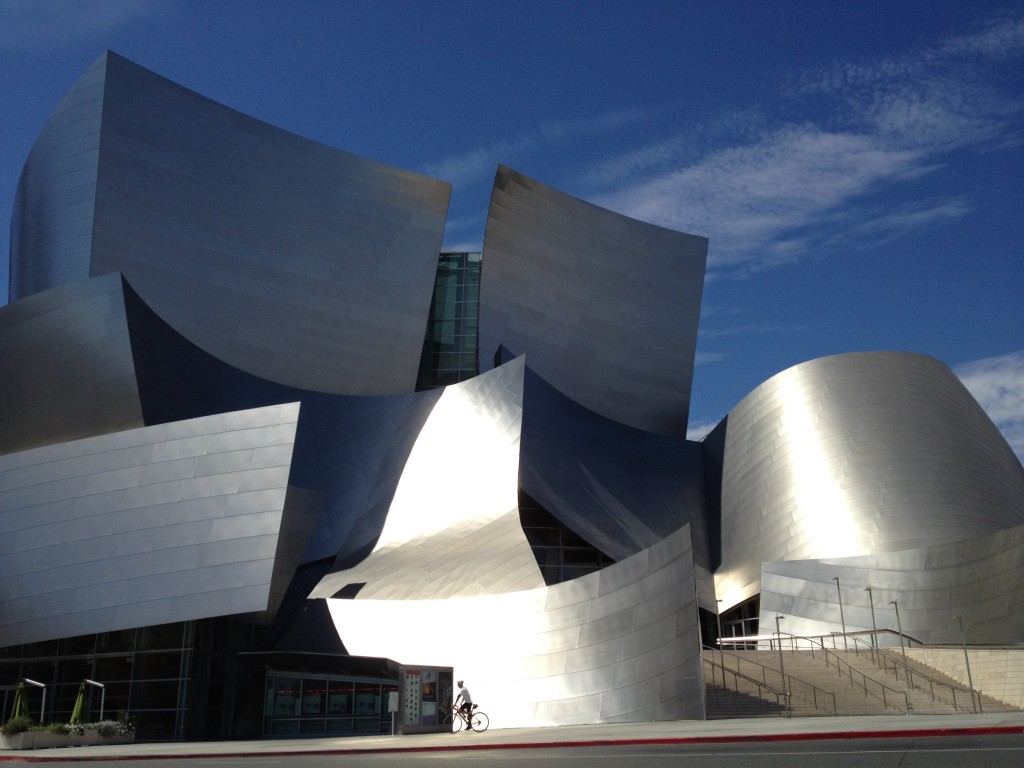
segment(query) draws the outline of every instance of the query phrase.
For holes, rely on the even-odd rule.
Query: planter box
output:
[[[85,730],[82,735],[66,734],[58,734],[45,731],[27,731],[10,736],[0,736],[0,749],[15,750],[25,750],[80,746],[126,744],[134,742],[134,735],[128,736],[115,735],[110,737],[103,737],[95,730]]]

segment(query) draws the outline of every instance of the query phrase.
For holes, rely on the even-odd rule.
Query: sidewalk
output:
[[[786,718],[612,724],[513,729],[491,729],[484,733],[428,734],[417,735],[217,742],[153,743],[110,746],[96,746],[24,751],[0,750],[0,762],[97,761],[173,758],[217,758],[316,753],[341,755],[380,752],[451,750],[475,750],[652,743],[696,743],[916,736],[941,736],[956,733],[1024,733],[1024,712],[975,715],[940,715],[866,717]]]

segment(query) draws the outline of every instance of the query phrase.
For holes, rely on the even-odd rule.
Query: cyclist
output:
[[[464,681],[460,679],[457,683],[460,690],[456,698],[455,703],[459,710],[465,714],[468,730],[473,730],[472,725],[472,716],[473,704],[471,695],[468,689],[464,685]]]

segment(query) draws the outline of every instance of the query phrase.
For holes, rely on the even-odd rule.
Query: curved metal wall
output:
[[[1016,644],[1024,634],[1024,584],[1019,577],[1024,570],[1024,525],[961,542],[869,556],[767,563],[761,569],[761,626],[767,626],[776,614],[786,615],[785,631],[795,634],[824,634],[841,631],[844,621],[847,631],[881,630],[880,645],[897,645],[900,631],[919,642],[930,644],[961,643],[959,616],[963,619],[967,640],[972,644]],[[838,606],[842,595],[842,618]]]
[[[500,344],[517,354],[528,354],[531,368],[565,395],[605,417],[651,432],[685,435],[708,239],[661,228],[628,218],[559,192],[501,165],[496,176],[487,220],[480,293],[480,370],[488,370]]]
[[[192,619],[247,613],[266,615],[274,610],[297,561],[298,539],[309,530],[309,506],[301,505],[294,520],[286,496],[300,405],[293,403],[104,435],[0,457],[0,646]]]
[[[652,545],[689,522],[696,558],[705,567],[709,566],[707,525],[705,515],[703,468],[700,444],[682,438],[645,432],[608,419],[586,409],[559,392],[533,371],[528,358],[519,481],[522,489],[571,530],[615,560],[622,560]]]
[[[520,358],[471,380],[446,387],[420,430],[403,470],[373,552],[356,567],[326,575],[312,592],[310,598],[330,598],[349,584],[365,583],[358,593],[360,598],[403,599],[430,599],[517,591],[542,586],[545,582],[520,524],[517,489],[523,397],[524,360]]]
[[[449,184],[380,164],[304,139],[217,104],[109,52],[69,94],[68,100],[96,99],[95,80],[102,73],[102,122],[94,187],[80,190],[85,199],[95,195],[90,250],[82,240],[51,242],[19,234],[12,255],[16,275],[28,269],[40,273],[35,280],[18,279],[17,296],[90,274],[120,271],[148,305],[181,334],[216,357],[267,380],[316,391],[347,394],[385,394],[413,391],[450,192]],[[21,229],[45,217],[56,228],[77,226],[80,203],[49,194],[37,194],[28,183],[19,190],[17,206]],[[61,113],[45,128],[46,144],[30,156],[24,175],[31,180],[62,159],[62,137],[85,129]]]
[[[1024,523],[1024,469],[990,419],[946,365],[928,356],[898,352],[842,354],[805,363],[778,374],[745,398],[728,416],[724,446],[721,512],[722,562],[715,575],[724,610],[759,592],[762,562],[829,558],[889,552],[941,544],[988,534]]]
[[[89,277],[105,76],[104,58],[100,57],[82,76],[54,110],[41,130],[24,165],[15,195],[11,224],[9,301],[16,300],[59,285],[83,281]]]
[[[135,372],[121,276],[116,274],[49,290],[0,308],[0,439],[0,455],[65,441],[143,426],[143,415]]]
[[[304,539],[305,561],[333,558],[341,565],[365,556],[381,532],[386,512],[416,436],[442,391],[374,397],[328,395],[270,383],[232,367],[197,348],[157,317],[116,273],[45,291],[0,308],[0,360],[18,361],[16,365],[0,365],[0,455],[123,430],[296,401],[304,404],[291,483],[318,495],[324,507],[314,537]]]
[[[704,691],[693,562],[688,527],[684,527],[648,549],[596,573],[554,586],[507,594],[432,600],[389,600],[341,599],[328,601],[339,635],[350,653],[416,660],[416,664],[452,666],[497,728],[608,722],[639,722],[704,718]]]

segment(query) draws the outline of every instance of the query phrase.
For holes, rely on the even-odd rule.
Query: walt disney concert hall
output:
[[[893,626],[920,643],[959,643],[958,615],[969,622],[972,644],[1008,645],[1024,639],[1024,469],[1000,433],[946,364],[919,354],[889,351],[837,355],[784,370],[745,397],[702,442],[685,439],[708,240],[602,210],[501,165],[496,170],[482,254],[441,250],[451,185],[313,142],[227,108],[108,51],[57,104],[25,162],[12,211],[9,304],[0,309],[0,681],[5,720],[19,679],[45,684],[42,720],[66,721],[83,678],[101,682],[106,712],[130,712],[143,739],[203,739],[388,733],[397,719],[411,730],[434,723],[456,677],[467,679],[496,727],[705,718],[703,649],[722,637],[758,640],[782,613],[789,633],[821,636]]]

